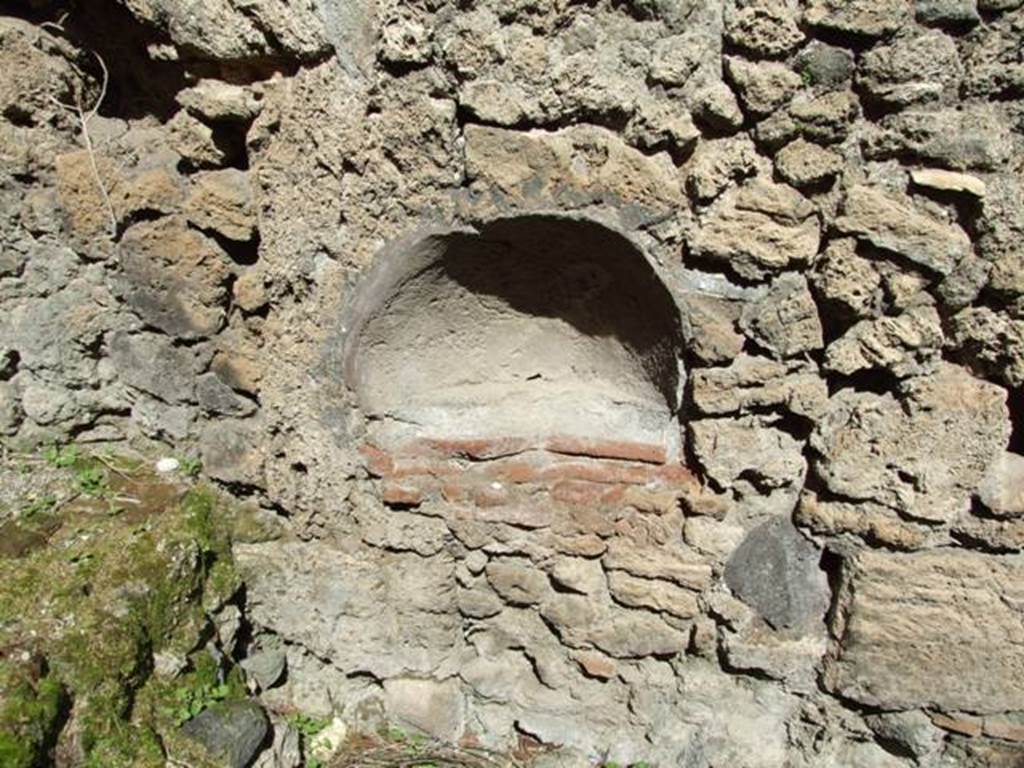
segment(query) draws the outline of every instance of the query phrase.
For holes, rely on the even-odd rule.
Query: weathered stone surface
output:
[[[830,600],[826,575],[819,567],[821,549],[800,534],[787,518],[774,518],[762,524],[749,533],[730,558],[725,568],[725,579],[731,591],[775,628],[808,628],[811,624],[822,621]]]
[[[647,150],[667,149],[676,156],[685,156],[693,150],[701,134],[688,113],[680,110],[677,106],[663,100],[643,99],[638,102],[636,111],[624,132],[625,138],[633,144]]]
[[[567,593],[551,595],[542,605],[540,611],[545,622],[551,626],[563,643],[573,648],[585,649],[595,647],[615,658],[637,658],[653,655],[672,655],[683,650],[688,642],[686,634],[672,627],[655,614],[643,610],[617,609],[595,603],[591,597]]]
[[[171,216],[154,221],[136,224],[124,233],[119,250],[123,276],[118,284],[126,301],[146,323],[170,334],[191,338],[210,335],[220,329],[225,317],[226,283],[228,274],[227,257],[214,241],[187,227],[183,218]]]
[[[687,634],[676,629],[654,615],[643,611],[631,611],[627,613],[615,613],[590,632],[589,639],[595,647],[616,658],[636,658],[655,655],[664,656],[683,652],[689,640]]]
[[[981,713],[1021,709],[1024,677],[1019,661],[1024,635],[1020,618],[1023,560],[1018,556],[1002,556],[959,550],[938,550],[911,554],[863,551],[844,562],[839,591],[839,610],[833,631],[839,639],[835,657],[829,664],[825,678],[830,689],[867,705],[890,709],[937,707],[950,711],[965,710]]]
[[[929,717],[922,712],[913,711],[883,713],[869,716],[864,719],[872,731],[880,737],[893,743],[898,744],[919,760],[934,756],[940,748],[943,740],[942,733],[932,723]]]
[[[960,262],[938,285],[936,289],[936,295],[943,306],[949,310],[956,311],[964,308],[974,303],[988,284],[992,269],[991,264],[977,257],[969,256]]]
[[[720,81],[715,81],[699,90],[694,98],[694,114],[696,118],[717,131],[734,132],[742,126],[744,117],[734,93],[726,84]]]
[[[408,726],[435,738],[446,741],[456,741],[463,733],[463,699],[458,682],[454,678],[443,682],[419,679],[397,678],[384,681],[385,706],[390,717],[403,725]]]
[[[755,174],[757,167],[757,152],[752,142],[746,137],[705,140],[699,144],[686,168],[686,179],[685,184],[687,192],[701,202],[706,203],[716,198],[731,185]]]
[[[772,58],[783,56],[802,42],[804,35],[798,25],[797,13],[794,7],[784,0],[757,0],[746,4],[727,18],[725,33],[726,39],[733,44],[754,55]]]
[[[778,113],[778,119],[792,122],[792,130],[810,141],[823,144],[833,144],[845,140],[850,133],[850,125],[859,113],[859,102],[849,90],[835,90],[819,95],[808,95],[803,93],[791,103],[787,112]],[[768,126],[770,118],[761,124]],[[757,132],[761,132],[760,125]]]
[[[726,57],[725,62],[725,71],[739,98],[741,104],[746,111],[756,116],[764,116],[786,103],[801,86],[801,77],[785,65],[775,62],[753,62],[737,57]]]
[[[693,372],[692,396],[694,405],[703,413],[711,415],[756,411],[768,407],[780,407],[795,414],[814,418],[822,412],[828,397],[827,385],[814,370],[800,363],[786,363],[741,353],[730,365],[723,367],[699,369]]]
[[[415,554],[378,553],[371,559],[363,553],[345,553],[319,541],[261,544],[237,544],[234,549],[236,561],[251,589],[247,609],[251,619],[260,626],[274,627],[287,642],[300,643],[348,672],[363,670],[384,677],[424,677],[439,671],[460,643],[461,634],[450,562],[443,557],[425,559]]]
[[[1013,139],[1006,119],[996,105],[982,104],[959,110],[946,108],[935,111],[909,109],[882,119],[880,131],[866,140],[865,153],[868,157],[881,159],[910,156],[954,170],[1000,170],[1013,153]]]
[[[874,501],[917,519],[948,523],[963,510],[991,462],[997,458],[1009,437],[1005,390],[972,377],[961,367],[943,363],[934,374],[906,380],[901,386],[901,401],[889,394],[883,395],[844,389],[831,398],[829,409],[810,439],[817,454],[813,469],[831,492],[847,499]],[[950,451],[947,446],[955,444],[958,450]]]
[[[810,25],[833,31],[849,33],[873,38],[883,36],[894,31],[907,22],[911,11],[909,2],[905,0],[808,0],[803,18]]]
[[[268,648],[258,648],[249,652],[239,664],[245,672],[247,680],[254,681],[261,691],[270,688],[279,682],[286,669],[286,654],[279,644]]]
[[[261,96],[253,88],[214,79],[201,79],[196,84],[177,93],[175,100],[181,105],[197,116],[208,121],[248,121],[256,117],[262,109]]]
[[[976,176],[964,173],[933,168],[912,169],[910,173],[912,181],[918,186],[942,192],[952,192],[963,193],[978,198],[984,197],[986,192],[986,184]]]
[[[175,346],[170,338],[156,333],[144,333],[136,334],[118,333],[113,336],[110,343],[111,358],[123,381],[128,385],[149,393],[168,403],[192,401],[194,389],[194,356],[190,349]]]
[[[794,273],[788,273],[776,278],[763,298],[746,306],[741,314],[740,326],[747,335],[772,354],[781,359],[791,357],[823,347],[823,331],[816,305],[809,290],[806,278]]]
[[[96,180],[96,174],[92,169],[92,161],[86,151],[81,150],[63,154],[57,157],[54,164],[57,175],[57,188],[60,201],[66,217],[68,229],[79,239],[86,241],[92,238],[112,238],[116,215],[112,213],[107,201]],[[117,177],[113,164],[107,157],[97,161],[97,170],[107,190]]]
[[[1024,294],[1024,218],[1024,184],[1016,175],[1000,174],[987,177],[986,195],[981,202],[981,214],[979,222],[979,239],[977,245],[979,255],[992,264],[991,287],[1000,293],[1015,296]]]
[[[601,561],[607,571],[622,571],[634,576],[649,580],[661,580],[671,582],[690,589],[699,591],[710,585],[711,570],[709,565],[693,551],[680,547],[669,547],[639,546],[622,539],[613,539]]]
[[[843,167],[843,158],[831,151],[800,138],[788,144],[777,153],[774,160],[779,175],[788,183],[798,188],[802,188],[818,186],[839,174]]]
[[[269,730],[269,725],[265,712],[255,701],[248,701],[215,704],[184,724],[181,730],[189,738],[201,744],[213,759],[221,760],[230,768],[244,768],[249,765],[261,746]]]
[[[539,603],[551,589],[546,575],[524,561],[509,559],[493,559],[486,565],[486,573],[488,581],[501,597],[513,605],[527,605]]]
[[[810,280],[816,294],[829,304],[838,306],[854,317],[871,317],[880,314],[883,298],[881,277],[871,261],[857,254],[857,241],[852,238],[840,238],[832,240],[816,264]]]
[[[1024,384],[1024,320],[1011,318],[984,306],[969,307],[954,315],[949,324],[950,345],[970,364],[990,376],[1013,386]]]
[[[0,20],[0,38],[5,54],[5,65],[18,75],[0,80],[0,113],[5,121],[34,123],[43,122],[61,110],[51,100],[69,101],[74,87],[80,76],[75,65],[75,51],[61,43],[58,35],[54,35],[36,25],[10,15]]]
[[[701,62],[706,44],[704,36],[699,33],[691,33],[662,38],[656,43],[652,52],[649,74],[653,81],[676,87],[685,84]]]
[[[424,557],[436,556],[443,548],[449,537],[449,529],[442,520],[399,510],[387,510],[381,514],[368,519],[364,526],[363,540],[368,544],[396,552],[414,552]],[[401,503],[411,500],[396,493],[394,498],[389,498],[389,490],[386,486],[382,493],[383,499],[386,503],[394,501]],[[418,504],[419,498],[413,499]]]
[[[945,534],[935,534],[921,523],[908,522],[892,508],[868,501],[848,501],[828,495],[821,497],[814,493],[805,490],[794,513],[794,520],[800,526],[818,535],[833,536],[852,534],[874,544],[897,550],[914,550],[946,541]]]
[[[238,394],[215,373],[206,373],[197,378],[195,382],[197,401],[202,408],[210,412],[231,416],[245,416],[255,412],[257,405],[254,401]]]
[[[242,60],[271,55],[290,54],[300,58],[312,58],[330,49],[314,4],[310,2],[290,3],[275,0],[247,6],[232,0],[214,0],[197,7],[168,0],[123,0],[123,4],[141,21],[162,29],[186,56],[217,59]]]
[[[1012,518],[1024,516],[1024,456],[1007,451],[993,461],[977,490],[978,499],[993,516],[1004,518]]]
[[[886,105],[903,106],[915,103],[936,100],[955,93],[963,74],[963,69],[954,40],[944,33],[934,30],[899,35],[887,44],[875,47],[866,53],[861,64],[858,80],[869,96]]]
[[[928,643],[872,644],[887,625],[905,629],[899,605],[861,629],[824,634],[823,606],[787,627],[785,612],[821,589],[816,550],[803,561],[811,587],[796,587],[786,553],[807,543],[789,527],[781,545],[757,526],[795,523],[835,551],[823,561],[836,585],[868,574],[830,567],[862,550],[989,559],[1024,554],[1024,522],[1005,461],[1009,432],[1000,389],[949,369],[944,357],[1016,392],[1024,377],[1024,195],[1017,163],[1024,65],[1019,63],[1020,0],[668,0],[405,2],[219,0],[189,11],[181,0],[115,0],[143,21],[99,29],[80,3],[69,9],[66,36],[0,18],[0,430],[12,447],[42,441],[155,438],[176,456],[201,455],[208,478],[261,504],[276,533],[245,535],[236,552],[247,604],[211,609],[220,640],[273,713],[305,712],[371,731],[387,721],[503,749],[520,736],[564,745],[586,764],[824,768],[993,768],[1019,759],[1020,717],[948,707],[967,685],[931,676],[936,695],[910,702],[857,701],[860,689],[925,692],[914,665],[957,666],[947,643],[979,662],[967,672],[1012,682],[1016,593],[978,567],[964,568],[979,586],[952,594],[952,638],[930,613]],[[439,456],[360,459],[357,443],[389,421],[366,409],[343,361],[350,316],[388,244],[442,227],[490,231],[494,220],[522,215],[524,238],[497,236],[465,249],[472,276],[445,260],[449,286],[394,326],[410,336],[387,381],[408,381],[431,340],[447,338],[440,305],[457,294],[483,316],[519,313],[518,330],[454,345],[453,382],[469,350],[487,363],[479,398],[496,417],[476,420],[505,439],[439,443],[419,418],[401,424]],[[588,432],[633,402],[617,395],[591,411],[579,389],[615,387],[634,376],[651,395],[644,442],[590,440]],[[664,331],[642,340],[630,329],[651,326],[658,306],[633,289],[628,263],[597,299],[610,232],[623,234],[643,256],[635,265],[669,301]],[[318,753],[277,715],[258,768],[293,768]],[[563,362],[581,348],[640,363],[620,377],[588,364],[568,366],[554,402],[543,394],[551,379],[533,356]],[[77,115],[54,104],[99,95],[94,48],[111,70],[110,88],[85,137]],[[535,258],[558,273],[511,297],[497,267],[506,242],[514,251],[510,282]],[[857,615],[857,598],[915,582],[880,567],[876,586],[843,588],[836,620]],[[566,233],[564,251],[542,258],[565,222],[586,217],[610,228],[592,241]],[[427,375],[425,390],[461,407],[477,396]],[[488,388],[515,367],[514,385],[534,398],[521,407]],[[579,414],[580,434],[551,436],[551,413]],[[533,332],[549,326],[574,330],[573,343],[545,345]],[[522,416],[540,431],[514,444],[505,433]],[[24,514],[0,481],[0,516]],[[824,656],[839,677],[843,689],[820,686]],[[985,638],[957,637],[961,614]],[[113,219],[94,176],[93,159],[109,193]],[[857,208],[858,187],[883,196]],[[242,609],[252,642],[238,642]]]
[[[956,27],[973,26],[982,20],[978,12],[977,0],[914,0],[916,20],[924,24]]]
[[[805,77],[810,80],[812,84],[831,88],[841,86],[850,80],[854,71],[854,62],[853,55],[845,49],[817,41],[813,41],[802,50],[797,57],[797,70],[802,73],[806,73]]]
[[[572,207],[592,202],[632,204],[655,209],[678,206],[682,201],[679,186],[667,155],[646,156],[625,144],[611,132],[600,128],[581,126],[554,132],[538,131],[522,132],[471,125],[466,128],[466,174],[489,193],[498,192],[507,196],[514,202],[539,198],[564,202]]]
[[[732,359],[741,352],[744,344],[744,337],[736,329],[740,311],[738,303],[717,297],[694,294],[687,297],[684,308],[685,316],[692,330],[692,337],[689,342],[691,351],[701,361],[709,364],[725,362]]]
[[[611,572],[608,577],[608,588],[613,600],[631,608],[644,608],[659,612],[663,612],[679,618],[692,618],[700,612],[697,596],[692,592],[673,585],[669,583],[635,577],[623,572]]]
[[[860,321],[827,348],[824,364],[825,369],[846,375],[862,370],[873,369],[887,369],[899,377],[918,375],[933,370],[940,354],[944,339],[939,314],[933,306],[911,307],[900,315]]]
[[[182,108],[167,124],[169,145],[187,162],[196,167],[215,167],[223,165],[228,159],[227,153],[215,141],[212,128]]]
[[[232,168],[194,174],[191,179],[192,186],[185,208],[186,215],[191,223],[200,228],[212,230],[231,240],[244,241],[250,240],[257,228],[252,193],[247,172]]]
[[[966,234],[957,224],[943,221],[915,207],[911,198],[871,186],[857,185],[848,190],[841,215],[834,224],[839,230],[866,240],[877,247],[891,251],[938,274],[948,274],[958,262],[970,252],[970,242]]]
[[[606,579],[603,569],[598,561],[575,557],[560,557],[554,563],[550,571],[550,576],[553,582],[563,589],[567,589],[581,594],[598,595],[606,589]]]
[[[711,209],[695,234],[691,247],[700,256],[726,262],[740,276],[749,279],[762,279],[772,272],[810,262],[817,253],[820,235],[820,228],[812,206],[800,193],[788,186],[755,182],[725,193]]]
[[[231,483],[254,484],[260,481],[264,457],[262,439],[258,424],[251,420],[226,419],[219,421],[207,421],[199,437],[199,446],[204,472],[217,479]]]
[[[806,467],[800,444],[788,434],[772,427],[761,426],[754,420],[706,419],[691,422],[689,426],[695,454],[708,476],[720,486],[728,488],[741,479],[750,481],[756,486],[769,489],[792,485],[802,480]]]

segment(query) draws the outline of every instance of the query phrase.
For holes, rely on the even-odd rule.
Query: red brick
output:
[[[659,467],[653,474],[655,479],[668,486],[689,486],[698,485],[699,481],[693,471],[681,464],[673,463]]]
[[[534,463],[521,460],[503,460],[482,465],[474,469],[474,473],[481,477],[516,484],[534,483],[542,480],[542,468]]]
[[[975,737],[981,735],[982,731],[982,723],[977,720],[953,717],[942,714],[932,714],[931,719],[934,725],[945,730],[971,737]]]
[[[556,500],[568,504],[578,506],[607,506],[621,502],[624,494],[624,486],[616,484],[613,485],[575,480],[563,480],[554,484],[551,489],[551,497]]]
[[[466,501],[469,497],[469,488],[462,482],[458,479],[452,479],[442,484],[441,491],[444,499],[450,503],[457,503]]]
[[[645,462],[662,465],[667,459],[667,451],[663,445],[621,441],[615,441],[564,436],[553,436],[545,442],[544,447],[553,452],[572,455]]]
[[[512,496],[509,485],[495,481],[483,481],[464,474],[447,480],[442,487],[442,492],[446,500],[453,502],[463,502],[470,501],[478,507],[488,507],[505,505],[509,503]]]
[[[415,443],[413,450],[422,451],[422,455],[436,455],[446,457],[458,457],[479,460],[487,460],[516,454],[527,450],[532,446],[523,438],[499,437],[497,438],[463,439],[449,439],[427,438]]]
[[[1006,721],[994,720],[986,718],[983,726],[985,735],[994,738],[1016,742],[1024,742],[1024,725]]]
[[[452,477],[460,474],[464,471],[454,462],[427,458],[407,458],[400,456],[396,456],[393,462],[393,468],[388,476],[396,479],[423,476],[442,478]]]
[[[385,504],[392,504],[416,506],[422,503],[425,497],[424,489],[418,485],[409,483],[400,483],[390,480],[385,480],[382,484],[382,499]]]
[[[383,477],[388,475],[393,471],[394,465],[390,455],[376,446],[366,443],[359,450],[365,460],[365,465],[368,471],[372,476]]]
[[[621,483],[642,485],[651,481],[653,476],[652,467],[643,464],[595,460],[588,461],[579,460],[575,461],[556,461],[541,470],[540,475],[542,479],[552,482],[563,480],[582,480],[596,483],[617,484]]]

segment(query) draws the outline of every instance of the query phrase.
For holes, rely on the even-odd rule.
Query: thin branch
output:
[[[62,109],[78,116],[82,138],[89,159],[92,172],[110,220],[108,236],[112,242],[117,236],[117,219],[108,190],[99,170],[94,147],[89,131],[88,122],[96,115],[106,96],[109,83],[109,69],[98,52],[89,50],[101,67],[102,77],[99,95],[90,109],[84,109],[80,90],[76,89],[74,105],[65,103],[50,95],[50,101]],[[49,22],[44,24],[64,34],[63,17],[56,23]]]

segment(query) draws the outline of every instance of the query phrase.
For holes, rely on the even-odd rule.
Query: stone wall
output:
[[[35,0],[0,22],[0,427],[4,443],[153,441],[200,454],[206,474],[260,505],[281,535],[238,544],[251,656],[284,649],[288,674],[260,695],[271,710],[337,714],[355,728],[397,721],[458,742],[562,744],[570,760],[681,766],[1017,766],[1024,758],[1024,431],[1024,11],[1019,0],[420,0],[416,2],[104,0],[83,5]]]

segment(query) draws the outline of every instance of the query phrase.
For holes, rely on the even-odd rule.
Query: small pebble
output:
[[[170,457],[166,457],[158,460],[155,465],[155,468],[158,473],[164,474],[173,472],[179,469],[180,463],[177,459]]]

